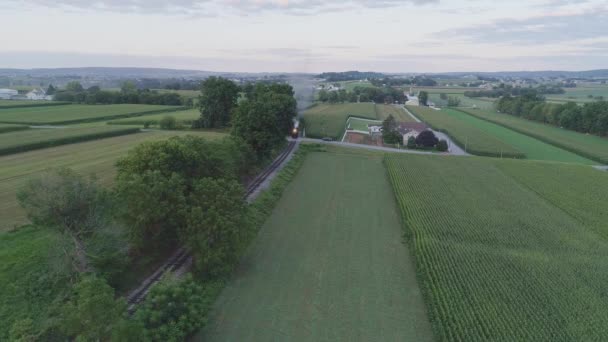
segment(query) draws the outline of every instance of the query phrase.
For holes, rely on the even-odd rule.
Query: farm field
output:
[[[603,164],[608,164],[608,139],[567,130],[556,127],[535,122],[510,115],[497,113],[494,111],[486,111],[461,109],[461,110],[478,118],[489,121],[527,135],[553,145]]]
[[[597,163],[573,153],[554,146],[504,127],[475,117],[458,110],[450,109],[443,109],[442,111],[449,115],[493,136],[498,139],[507,143],[525,154],[527,159],[544,160],[588,164],[592,165]]]
[[[114,105],[73,105],[59,106],[0,109],[0,123],[12,123],[36,125],[57,124],[55,125],[85,122],[90,121],[102,121],[114,118],[136,116],[154,112],[173,111],[182,107],[150,105],[131,104],[118,104]]]
[[[313,138],[331,137],[335,139],[340,139],[345,129],[345,125],[348,117],[353,116],[370,119],[377,119],[375,109],[373,103],[348,103],[344,104],[317,104],[304,112],[306,136]]]
[[[462,94],[448,94],[448,96],[456,97],[460,99],[461,103],[460,103],[459,107],[475,107],[483,109],[487,109],[490,110],[494,108],[494,99],[480,98],[471,98],[467,97]],[[447,100],[443,100],[440,98],[440,94],[429,94],[429,99],[437,105],[441,107],[446,107],[448,103]]]
[[[338,341],[373,340],[396,341],[431,341],[433,337],[409,253],[402,241],[400,218],[380,156],[325,153],[310,153],[292,183],[286,188],[281,200],[245,255],[239,267],[215,304],[208,325],[195,340],[216,341],[272,341],[281,340]]]
[[[4,156],[0,157],[0,216],[0,232],[27,223],[27,219],[16,201],[16,193],[26,180],[40,173],[49,168],[68,167],[85,175],[94,173],[102,184],[108,184],[113,181],[115,174],[114,165],[117,159],[123,156],[131,149],[142,142],[166,139],[172,136],[193,134],[215,139],[226,135],[219,133],[205,132],[153,131],[74,144]]]
[[[25,125],[9,124],[0,124],[0,133],[12,132],[17,131],[29,129],[29,126]]]
[[[69,102],[49,101],[43,101],[21,100],[0,100],[0,109],[6,108],[19,107],[43,107],[48,106],[65,105],[70,104]]]
[[[595,98],[601,96],[606,100],[608,100],[608,85],[603,86],[599,85],[595,85],[593,86],[579,86],[575,88],[565,88],[565,94],[550,94],[546,95],[547,100],[551,102],[575,102],[580,103],[593,102],[597,100],[587,97],[590,95]]]
[[[605,213],[598,206],[608,201],[608,175],[588,166],[527,161],[502,160],[472,157],[387,156],[385,160],[405,222],[404,226],[406,238],[415,257],[416,267],[437,340],[472,341],[598,341],[608,339],[608,299],[605,295],[605,285],[608,280],[608,242],[605,233],[608,229]],[[584,193],[597,184],[599,189],[582,204],[571,203],[585,197]]]
[[[397,107],[398,106],[380,104],[376,104],[375,107],[378,120],[385,120],[389,115],[393,115],[393,116],[397,122],[415,122],[415,120],[408,114],[405,111],[401,106]]]
[[[426,107],[406,106],[411,112],[434,129],[441,131],[449,135],[452,139],[456,143],[470,153],[478,155],[497,157],[503,156],[509,158],[524,158],[525,154],[513,146],[495,137],[490,133],[484,131],[452,115],[448,111],[444,110],[439,111]]]
[[[0,155],[4,155],[23,152],[38,149],[104,138],[135,133],[139,132],[139,128],[117,127],[100,126],[102,127],[69,128],[51,129],[32,129],[25,131],[12,132],[0,134]]]
[[[145,115],[129,118],[120,119],[114,120],[109,121],[108,124],[123,125],[143,125],[147,122],[151,123],[151,125],[158,125],[161,119],[166,116],[170,116],[174,118],[179,122],[184,125],[189,125],[196,119],[200,118],[201,114],[198,109],[191,109],[189,110],[179,111],[168,113],[164,113]]]

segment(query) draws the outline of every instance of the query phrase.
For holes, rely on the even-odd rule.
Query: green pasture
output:
[[[411,258],[402,240],[400,216],[380,156],[333,153],[310,153],[292,183],[288,185],[273,212],[244,256],[235,274],[215,304],[208,325],[195,340],[214,341],[432,341],[433,337]]]
[[[608,222],[603,204],[608,202],[608,174],[583,165],[466,157],[434,157],[410,155],[389,155],[385,160],[404,220],[405,237],[414,255],[418,278],[437,340],[454,341],[598,341],[608,339],[608,298],[605,294],[605,285],[608,281],[608,265],[605,261],[608,256]]]
[[[608,85],[589,85],[587,86],[579,86],[575,88],[564,88],[566,92],[565,94],[550,94],[546,95],[547,100],[551,102],[572,102],[583,103],[592,102],[596,101],[595,97],[603,96],[604,100],[608,100]],[[590,95],[594,98],[589,98]]]
[[[404,110],[402,106],[398,106],[381,104],[376,104],[375,107],[376,111],[376,115],[379,120],[385,120],[390,114],[394,117],[397,122],[415,122],[415,120]]]
[[[69,102],[49,101],[44,101],[22,100],[0,100],[0,109],[12,108],[35,107],[45,107],[70,104]]]
[[[166,113],[153,114],[121,119],[113,120],[109,121],[108,124],[123,125],[144,125],[145,123],[149,123],[155,126],[159,125],[159,121],[166,116],[169,116],[175,118],[177,122],[181,123],[183,125],[189,125],[195,120],[199,119],[201,115],[200,111],[197,109],[192,109],[188,110]]]
[[[603,164],[608,164],[608,139],[586,134],[576,132],[549,125],[539,123],[506,114],[501,114],[494,111],[488,111],[465,109],[461,110],[478,118],[489,121],[553,145]]]
[[[166,139],[173,136],[192,134],[214,139],[226,136],[220,133],[206,132],[152,131],[141,133],[67,145],[15,154],[0,157],[0,210],[0,232],[27,223],[27,219],[16,201],[16,192],[29,178],[37,175],[49,168],[68,167],[84,175],[95,174],[102,184],[111,184],[115,175],[114,163],[134,147],[142,142]]]
[[[372,124],[375,125],[381,125],[382,121],[367,120],[363,119],[355,118],[349,118],[347,121],[346,126],[347,124],[347,129],[350,129],[359,131],[363,131],[367,132],[368,130],[368,125]]]
[[[305,111],[303,115],[305,123],[306,136],[313,138],[331,137],[335,139],[341,139],[345,129],[345,125],[348,117],[352,116],[370,119],[377,119],[376,112],[373,103],[347,103],[343,104],[318,104]]]
[[[428,124],[434,129],[444,132],[450,136],[453,141],[468,152],[473,154],[485,156],[515,158],[525,158],[524,152],[518,149],[509,143],[499,139],[492,134],[492,132],[487,132],[482,129],[476,127],[454,115],[451,111],[443,110],[435,110],[427,107],[407,106],[408,109],[420,119]]]
[[[114,118],[127,117],[162,112],[168,112],[181,109],[183,107],[151,105],[131,104],[115,104],[113,105],[75,105],[19,108],[0,109],[0,123],[11,123],[37,125],[44,125],[53,124],[58,125],[84,122],[91,121],[102,121]]]
[[[524,153],[527,159],[544,160],[565,162],[589,164],[597,164],[590,160],[573,153],[546,143],[542,141],[501,126],[475,117],[458,110],[450,109],[443,109],[442,111],[449,115],[462,121],[469,125],[486,133],[512,146],[518,150]]]
[[[4,133],[17,131],[29,129],[29,126],[25,125],[9,124],[1,124],[0,122],[0,133]],[[1,145],[0,147],[1,149]]]

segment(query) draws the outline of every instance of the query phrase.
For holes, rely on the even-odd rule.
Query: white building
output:
[[[406,105],[414,106],[418,106],[420,105],[418,97],[413,95],[409,95],[411,96],[408,96],[408,102],[407,100]]]
[[[45,91],[41,88],[37,88],[27,93],[26,96],[28,100],[52,100],[52,96],[47,96]]]
[[[17,90],[9,89],[0,89],[0,99],[10,99],[14,96],[16,96],[18,95],[18,91]]]

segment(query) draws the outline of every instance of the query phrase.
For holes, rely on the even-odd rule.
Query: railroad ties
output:
[[[141,303],[145,298],[154,284],[160,281],[166,274],[172,273],[179,278],[188,271],[192,263],[192,258],[186,249],[182,247],[176,251],[151,275],[142,282],[139,287],[132,291],[126,298],[128,306],[128,312],[131,316],[135,312],[137,305]],[[244,194],[244,199],[249,201],[251,196],[259,187],[286,159],[292,152],[296,145],[296,141],[291,141],[288,145],[274,161],[263,171],[250,182]]]

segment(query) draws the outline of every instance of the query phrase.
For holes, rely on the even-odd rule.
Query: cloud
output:
[[[553,14],[522,19],[502,19],[491,24],[466,27],[437,33],[436,37],[449,37],[473,43],[539,45],[574,41],[602,36],[608,32],[608,7],[598,7],[588,11]]]
[[[262,12],[274,11],[294,15],[312,15],[324,12],[361,8],[382,8],[402,6],[406,4],[419,5],[437,3],[441,0],[349,0],[345,1],[333,0],[170,0],[166,1],[160,0],[99,0],[95,1],[81,0],[31,0],[27,2],[29,6],[41,6],[51,8],[62,8],[71,10],[92,11],[106,11],[123,13],[128,12],[135,12],[139,14],[163,14],[197,16],[214,16],[227,11],[239,15],[250,15]],[[4,0],[14,8],[19,9],[23,8],[23,2],[18,0]]]

